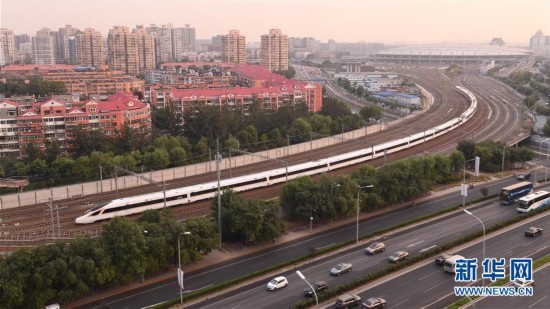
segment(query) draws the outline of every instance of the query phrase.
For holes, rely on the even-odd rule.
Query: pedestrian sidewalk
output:
[[[270,248],[279,245],[307,237],[314,234],[320,233],[346,225],[352,224],[357,221],[355,217],[335,221],[331,224],[327,224],[315,226],[311,232],[308,228],[297,231],[288,231],[283,235],[277,239],[275,243],[268,242],[248,247],[237,247],[225,244],[222,250],[215,249],[205,256],[199,262],[182,267],[186,274],[199,271],[217,265],[262,251]],[[176,269],[148,278],[143,281],[138,281],[128,285],[94,293],[62,306],[70,308],[82,308],[89,304],[100,302],[110,297],[120,295],[133,290],[139,289],[172,279],[176,282]],[[360,221],[370,218],[378,216],[412,206],[412,202],[409,201],[400,203],[381,209],[361,214]],[[414,202],[416,206],[420,206],[425,201],[455,192],[460,192],[460,185],[456,185],[441,190],[433,191],[424,197],[416,199]]]

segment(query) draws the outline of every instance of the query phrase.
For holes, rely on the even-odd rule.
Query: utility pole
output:
[[[217,178],[218,192],[218,226],[220,235],[219,236],[219,250],[222,250],[222,237],[221,216],[221,198],[220,177],[220,168],[221,156],[219,152],[217,152],[216,157]]]
[[[48,203],[47,201],[48,208],[49,206],[51,217],[52,233],[52,237],[55,241],[55,229],[53,213],[53,200],[50,196]]]

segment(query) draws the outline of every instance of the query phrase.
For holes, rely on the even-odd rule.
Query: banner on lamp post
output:
[[[182,269],[178,268],[178,282],[181,289],[184,289],[184,271]]]

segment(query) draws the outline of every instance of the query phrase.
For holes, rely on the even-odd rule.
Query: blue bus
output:
[[[529,182],[521,182],[519,183],[502,188],[499,196],[501,204],[510,205],[516,202],[522,197],[532,192],[533,188],[533,183]]]
[[[519,212],[528,212],[542,208],[547,207],[550,203],[550,193],[546,191],[538,191],[523,197],[519,199],[517,210]]]

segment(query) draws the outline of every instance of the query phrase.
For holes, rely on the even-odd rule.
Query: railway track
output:
[[[290,165],[330,156],[336,153],[344,153],[370,146],[402,136],[420,132],[458,116],[467,108],[468,102],[464,97],[454,90],[455,83],[442,77],[440,72],[415,72],[410,77],[433,94],[435,103],[430,110],[412,120],[402,122],[386,130],[361,139],[351,140],[335,145],[308,152],[304,152],[284,158]],[[6,239],[12,247],[28,244],[42,236],[45,243],[53,239],[49,206],[44,203],[35,205],[0,211],[2,229],[0,235],[0,246]],[[491,122],[491,126],[483,119],[490,114],[490,107],[485,102],[478,105],[479,109],[475,116],[459,129],[433,140],[406,150],[388,155],[386,159],[389,162],[428,152],[432,154],[447,154],[456,148],[457,142],[471,135],[482,139],[483,128],[492,127],[496,120]],[[108,201],[117,197],[116,192],[107,192],[100,195],[65,200],[55,201],[55,207],[59,207],[59,222],[62,238],[85,234],[95,235],[102,224],[76,225],[74,219],[88,209],[92,203]],[[171,208],[175,218],[179,220],[211,213],[211,201],[202,201],[183,206]],[[176,179],[167,184],[167,190],[197,183],[211,181],[217,177],[214,172],[181,179]],[[242,175],[263,170],[280,167],[279,163],[267,161],[235,168],[231,172],[231,176]],[[240,193],[243,197],[264,199],[277,197],[282,184],[269,187]],[[153,185],[119,190],[118,196],[122,197],[158,191]],[[349,173],[357,168],[356,166],[341,169],[333,172],[335,174]],[[382,157],[368,163],[375,166],[385,164]],[[222,179],[230,177],[228,169],[221,172]],[[55,233],[60,234],[55,220]],[[407,75],[412,72],[402,72]],[[464,81],[466,88],[468,81]]]

